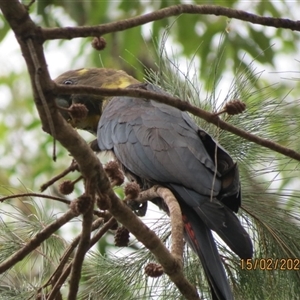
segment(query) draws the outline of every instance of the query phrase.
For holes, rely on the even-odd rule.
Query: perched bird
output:
[[[238,168],[228,153],[219,145],[202,129],[197,126],[187,113],[173,107],[152,100],[121,96],[115,97],[104,97],[100,95],[92,95],[75,94],[71,95],[57,95],[57,103],[62,106],[68,107],[75,103],[82,103],[88,108],[88,114],[85,120],[72,120],[64,111],[63,116],[75,127],[89,131],[97,135],[97,142],[101,151],[112,151],[128,176],[135,179],[144,189],[158,184],[172,190],[180,205],[185,228],[185,239],[198,255],[202,264],[211,289],[212,299],[233,299],[233,295],[226,276],[211,230],[215,231],[234,253],[243,259],[252,257],[253,250],[250,237],[240,223],[234,212],[237,212],[241,204],[241,192]],[[141,83],[124,72],[105,68],[93,68],[68,71],[57,78],[55,82],[59,84],[72,85],[84,85],[93,87],[124,88],[129,86],[159,93],[167,94],[156,86],[148,83]],[[163,206],[156,199],[155,204]]]

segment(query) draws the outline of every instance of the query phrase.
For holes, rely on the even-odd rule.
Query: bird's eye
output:
[[[69,79],[67,81],[66,79],[63,83],[63,84],[68,85],[72,85],[73,83],[73,81]]]

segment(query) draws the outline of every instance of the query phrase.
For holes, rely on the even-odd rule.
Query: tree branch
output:
[[[5,201],[5,200],[17,198],[34,197],[43,198],[58,201],[65,204],[69,205],[73,202],[70,200],[68,200],[64,198],[54,196],[38,193],[22,193],[20,194],[15,194],[7,196],[0,198],[0,203]],[[106,211],[101,211],[95,210],[94,209],[93,214],[99,217],[102,217],[106,219],[110,218],[112,216]]]
[[[196,289],[184,278],[180,264],[173,257],[157,236],[139,219],[134,214],[115,194],[110,185],[110,183],[97,157],[86,143],[64,120],[58,111],[54,99],[53,90],[54,84],[50,79],[43,51],[40,33],[40,28],[35,25],[30,18],[24,6],[16,0],[0,1],[0,7],[6,19],[14,31],[21,48],[23,55],[27,65],[32,84],[34,99],[36,105],[45,131],[55,134],[55,138],[67,149],[77,162],[80,170],[86,181],[97,183],[102,195],[107,195],[111,202],[109,212],[141,241],[155,256],[171,279],[177,286],[183,295],[188,299],[199,299]],[[50,130],[46,111],[40,99],[36,85],[37,79],[47,101],[47,105],[53,121],[54,130]],[[35,50],[39,68],[38,73],[35,69],[26,40],[31,39]],[[3,272],[7,269],[2,268]]]
[[[184,247],[183,238],[183,227],[184,227],[182,219],[182,215],[180,207],[177,200],[173,194],[169,189],[156,185],[151,188],[144,191],[140,192],[137,198],[132,200],[139,203],[143,203],[149,200],[157,198],[161,198],[167,206],[171,221],[171,234],[172,244],[171,251],[172,255],[176,258],[182,263],[183,247]]]
[[[168,208],[170,216],[171,222],[171,236],[172,242],[171,251],[172,255],[176,258],[183,264],[183,250],[184,246],[183,237],[183,227],[184,227],[183,223],[181,210],[179,204],[177,200],[173,194],[169,189],[161,187],[157,187],[156,189],[158,197],[162,198]]]
[[[0,203],[5,201],[5,200],[17,198],[30,197],[36,197],[49,199],[58,201],[66,204],[69,205],[71,201],[63,198],[54,196],[37,193],[19,193],[21,194],[16,194],[10,195],[0,198]]]
[[[191,104],[187,101],[184,101],[176,97],[140,89],[127,88],[123,89],[98,88],[85,86],[74,86],[56,85],[54,89],[55,93],[68,94],[100,94],[104,96],[127,96],[150,99],[175,107],[183,111],[187,111],[203,119],[209,123],[211,123],[222,129],[230,132],[247,140],[255,143],[259,145],[277,152],[294,159],[300,161],[300,153],[267,139],[262,138],[256,135],[250,133],[220,119],[216,114],[208,112]]]
[[[100,36],[109,33],[122,31],[128,29],[173,16],[177,16],[183,14],[191,14],[210,15],[223,16],[265,26],[271,26],[269,27],[292,29],[290,30],[300,31],[300,21],[295,21],[288,19],[268,17],[260,16],[243,11],[215,5],[196,5],[183,4],[179,5],[176,5],[165,8],[140,16],[129,18],[125,20],[118,21],[96,26],[71,27],[61,28],[42,29],[42,32],[44,40],[59,39],[69,39],[81,37]]]
[[[63,271],[64,267],[68,261],[70,256],[73,252],[74,250],[77,246],[80,240],[81,236],[81,234],[80,234],[76,237],[75,237],[62,256],[61,256],[59,264],[47,281],[42,287],[40,287],[38,291],[41,292],[42,289],[45,288],[51,284],[54,285],[60,276]],[[103,223],[103,218],[98,218],[93,222],[92,227],[92,231],[93,231],[99,228]]]
[[[64,215],[59,218],[54,222],[47,226],[41,231],[34,236],[28,243],[0,264],[0,274],[4,272],[8,269],[13,266],[18,262],[20,261],[32,251],[37,248],[40,244],[48,238],[56,231],[62,226],[72,219],[78,215],[74,213],[74,211],[70,209]]]
[[[73,265],[73,261],[68,264],[68,265],[63,272],[58,274],[61,274],[54,285],[54,286],[47,299],[48,300],[54,300],[56,295],[58,292],[63,283],[65,282],[71,271],[71,269]],[[115,220],[112,216],[94,236],[90,241],[89,245],[89,249],[93,246],[94,246],[97,241],[115,224]],[[70,247],[74,249],[78,243],[81,237],[81,235],[74,240],[70,246]],[[92,228],[96,227],[98,224],[97,220],[92,224],[94,225]],[[67,262],[67,260],[64,261]]]
[[[40,189],[42,193],[44,191],[54,183],[68,174],[68,173],[73,172],[76,170],[78,171],[78,166],[76,162],[77,161],[72,160],[72,161],[69,167],[67,168],[61,173],[57,175],[52,178],[47,182],[42,185]]]
[[[164,271],[175,284],[186,299],[199,299],[198,293],[191,283],[185,278],[180,261],[176,258],[171,255],[171,254],[162,242],[152,230],[151,230],[138,218],[132,212],[124,203],[120,201],[116,195],[112,192],[107,194],[111,202],[109,210],[114,217],[121,223],[142,243],[154,254],[157,260],[162,266]]]
[[[124,205],[111,189],[110,183],[98,159],[86,143],[63,119],[57,110],[54,99],[53,91],[58,89],[50,79],[42,46],[43,42],[47,39],[83,37],[88,36],[99,36],[104,34],[123,30],[168,17],[185,13],[211,14],[222,15],[258,24],[280,28],[286,28],[299,31],[300,23],[285,19],[262,17],[247,13],[217,6],[206,6],[184,5],[173,6],[156,12],[122,21],[91,27],[43,29],[36,26],[29,17],[26,7],[16,0],[0,1],[0,7],[5,17],[13,30],[20,45],[28,70],[31,79],[35,103],[41,119],[43,128],[46,132],[50,132],[71,154],[77,162],[81,172],[87,181],[96,183],[102,194],[107,195],[111,202],[109,212],[143,243],[155,256],[171,279],[187,299],[199,299],[196,289],[184,278],[181,266],[161,242],[159,238]],[[149,91],[148,97],[175,106],[182,110],[186,110],[224,129],[270,149],[277,147],[278,152],[295,159],[300,160],[300,154],[290,149],[285,148],[268,140],[259,138],[235,127],[221,120],[214,115],[204,111],[178,99],[160,95],[151,95]],[[76,215],[73,210],[69,210],[65,215],[42,231],[42,238],[39,233],[24,247],[0,265],[0,272],[6,270],[24,257],[50,235],[61,226],[60,222],[65,223]],[[82,241],[89,240],[90,221],[85,219],[83,224],[85,233]],[[84,245],[78,259],[80,267],[86,249]],[[145,97],[145,91],[139,90],[140,95],[135,97]],[[91,208],[86,215],[91,216]],[[121,90],[123,96],[125,90]],[[133,92],[127,89],[128,93]],[[47,99],[46,103],[43,99]]]
[[[82,231],[80,240],[73,262],[71,275],[69,292],[68,296],[68,300],[76,300],[79,287],[79,282],[80,282],[82,266],[86,252],[89,250],[90,236],[92,228],[93,216],[93,209],[95,200],[94,196],[90,198],[92,203],[89,203],[90,206],[86,213],[83,214]],[[88,181],[87,182],[86,193],[89,195],[95,195],[95,191],[93,188],[94,184]]]

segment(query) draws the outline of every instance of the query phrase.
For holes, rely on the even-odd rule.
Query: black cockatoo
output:
[[[144,188],[148,188],[152,185],[158,184],[171,190],[176,197],[180,205],[185,228],[185,239],[198,255],[202,264],[211,289],[212,299],[233,299],[233,295],[226,276],[211,230],[215,231],[228,246],[235,253],[242,259],[251,258],[253,253],[252,243],[248,234],[242,226],[235,214],[241,204],[241,192],[238,168],[228,153],[219,145],[203,130],[197,126],[187,113],[173,107],[152,100],[121,96],[115,97],[104,97],[100,95],[92,95],[74,94],[74,95],[57,95],[57,104],[64,107],[68,107],[75,103],[82,103],[88,108],[88,114],[85,120],[72,120],[65,112],[61,113],[75,127],[89,131],[97,135],[97,142],[101,151],[112,151],[123,167],[126,174],[133,178]],[[165,94],[160,88],[148,83],[141,83],[124,72],[111,69],[99,68],[91,68],[68,71],[60,76],[54,81],[58,84],[113,88],[123,88],[133,85],[138,88]]]

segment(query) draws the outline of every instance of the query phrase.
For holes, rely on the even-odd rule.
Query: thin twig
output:
[[[142,191],[141,191],[136,199],[131,199],[139,203],[143,203],[155,198],[155,197],[159,196],[157,194],[156,187],[152,187],[152,188]]]
[[[124,19],[126,20],[117,21],[106,24],[95,26],[68,27],[64,28],[50,28],[52,29],[44,28],[42,29],[44,40],[59,39],[69,39],[81,37],[102,36],[108,33],[119,32],[127,29],[132,28],[169,17],[184,14],[189,14],[212,15],[223,16],[265,26],[271,26],[269,27],[292,29],[290,30],[300,31],[300,21],[294,21],[289,19],[268,17],[260,16],[243,11],[215,5],[196,5],[182,4],[167,7],[150,13],[135,17]]]
[[[18,194],[15,194],[7,196],[0,198],[0,202],[4,202],[6,200],[15,198],[32,197],[46,198],[47,199],[56,200],[60,202],[64,203],[68,205],[72,202],[71,201],[66,199],[54,196],[37,193],[22,193]]]
[[[71,271],[72,266],[72,262],[70,262],[66,268],[65,267],[64,271],[59,278],[55,284],[47,298],[47,300],[52,300],[56,299],[56,296],[60,289],[63,284],[64,284],[68,277]]]
[[[78,166],[76,162],[76,161],[73,160],[68,168],[67,168],[59,174],[54,177],[47,182],[42,185],[40,189],[42,193],[44,191],[50,186],[54,183],[68,174],[68,173],[73,172],[76,170],[78,170]]]
[[[29,52],[31,56],[35,69],[35,81],[36,89],[43,105],[48,122],[50,130],[50,132],[53,138],[53,152],[52,156],[54,161],[56,161],[56,146],[55,129],[50,111],[42,88],[40,82],[40,74],[39,74],[41,70],[42,69],[37,56],[32,39],[27,39],[26,43],[29,49]]]
[[[37,193],[23,193],[19,194],[15,194],[7,196],[0,198],[0,202],[4,202],[5,200],[17,198],[30,197],[36,197],[54,200],[70,205],[72,202],[72,201],[62,198],[55,196],[48,195]],[[105,211],[99,211],[95,210],[94,209],[93,214],[99,216],[97,217],[102,217],[106,219],[110,218],[111,216],[111,214],[109,212]]]
[[[28,10],[29,10],[31,6],[35,3],[35,0],[32,0],[27,4],[23,6]]]

